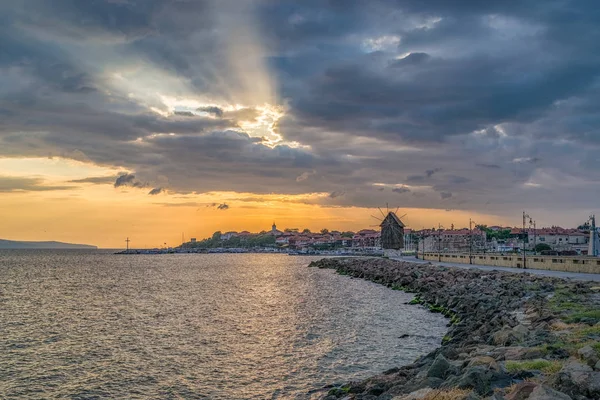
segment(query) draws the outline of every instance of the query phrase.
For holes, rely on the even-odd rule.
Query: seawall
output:
[[[439,348],[406,366],[395,368],[361,382],[352,382],[330,389],[323,399],[419,399],[531,399],[600,399],[600,289],[591,282],[573,282],[556,278],[504,272],[449,268],[392,260],[368,258],[348,259],[325,259],[310,263],[312,267],[335,269],[338,273],[379,283],[394,289],[415,293],[415,299],[410,303],[427,307],[433,312],[440,312],[449,318],[449,329]]]
[[[581,273],[593,273],[600,274],[600,258],[594,257],[547,256],[535,255],[528,255],[525,260],[525,264],[527,268],[535,269],[561,271]],[[524,263],[521,255],[482,254],[475,254],[471,255],[462,253],[435,253],[428,252],[424,253],[419,253],[419,258],[423,258],[424,260],[454,263],[459,263],[494,266],[517,268],[523,268]]]

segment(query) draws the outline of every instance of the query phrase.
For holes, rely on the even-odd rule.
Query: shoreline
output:
[[[322,398],[328,400],[344,398],[360,400],[385,399],[407,400],[414,399],[508,399],[600,399],[600,289],[597,282],[583,282],[519,273],[451,268],[393,260],[373,258],[328,258],[311,262],[310,267],[334,269],[340,274],[368,280],[417,295],[409,304],[420,304],[449,318],[449,329],[439,348],[417,359],[411,364],[390,370],[362,381],[331,388]]]

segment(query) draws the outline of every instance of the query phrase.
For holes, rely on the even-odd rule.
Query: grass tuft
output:
[[[506,370],[511,373],[514,373],[527,370],[538,370],[543,372],[552,374],[558,372],[562,367],[562,363],[558,361],[538,360],[527,360],[525,361],[507,361],[505,365]]]

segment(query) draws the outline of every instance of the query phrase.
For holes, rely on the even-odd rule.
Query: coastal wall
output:
[[[590,257],[547,256],[538,256],[528,255],[526,259],[526,267],[532,269],[550,270],[583,273],[595,273],[600,274],[600,258]],[[522,255],[472,254],[472,264],[516,268],[523,268],[523,260]],[[419,258],[423,258],[430,261],[438,261],[452,263],[460,263],[469,264],[469,254],[458,253],[454,254],[449,254],[427,253],[419,253]]]

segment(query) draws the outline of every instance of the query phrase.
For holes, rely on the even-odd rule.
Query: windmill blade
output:
[[[380,212],[385,220],[386,217],[386,214],[384,214],[380,207],[377,207]]]
[[[398,214],[397,213],[399,209],[399,208],[398,206],[394,212],[394,214]]]
[[[371,217],[376,219],[377,220],[381,222],[382,221],[384,221],[379,217],[371,215]]]

